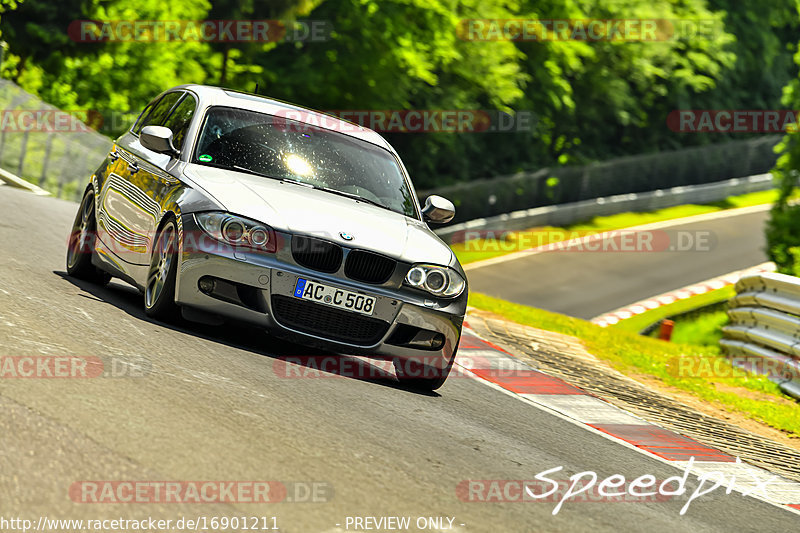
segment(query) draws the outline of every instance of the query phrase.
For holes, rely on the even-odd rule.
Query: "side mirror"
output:
[[[143,147],[157,153],[167,154],[176,157],[180,154],[173,144],[173,133],[169,128],[161,126],[154,126],[146,126],[141,130],[140,137],[140,142]]]
[[[423,217],[427,221],[435,223],[445,223],[451,221],[455,214],[455,208],[452,202],[438,195],[431,195],[426,199],[424,208],[422,210]]]

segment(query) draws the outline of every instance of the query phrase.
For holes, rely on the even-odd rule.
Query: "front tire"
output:
[[[149,317],[166,322],[174,321],[179,314],[179,309],[175,301],[175,290],[178,260],[178,237],[177,224],[174,217],[170,216],[160,229],[153,250],[144,293],[144,300],[145,312]]]
[[[101,285],[107,284],[112,276],[93,265],[92,260],[95,246],[96,232],[95,200],[93,187],[89,187],[84,195],[72,226],[68,243],[66,263],[67,275]]]

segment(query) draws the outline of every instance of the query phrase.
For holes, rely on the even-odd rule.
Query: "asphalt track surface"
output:
[[[765,209],[739,215],[674,225],[655,232],[653,247],[632,245],[629,249],[642,251],[614,251],[613,246],[600,251],[558,250],[535,254],[518,254],[515,259],[467,271],[470,290],[511,301],[585,319],[589,319],[645,299],[735,271],[766,262],[764,228],[769,212]],[[686,243],[687,251],[662,249],[657,245],[668,237],[673,245],[679,247]],[[615,237],[618,245],[620,237]]]
[[[463,480],[528,480],[544,470],[563,465],[563,477],[592,469],[601,477],[622,473],[628,480],[649,473],[662,480],[680,471],[468,377],[453,377],[435,394],[420,394],[398,388],[391,374],[378,381],[335,376],[315,379],[289,378],[275,370],[281,356],[312,353],[303,348],[278,342],[257,330],[225,326],[166,325],[146,319],[138,291],[118,282],[103,289],[64,277],[64,259],[68,230],[78,205],[0,186],[0,344],[3,356],[93,356],[139,362],[140,376],[86,379],[0,379],[0,517],[96,519],[101,518],[275,516],[282,532],[344,531],[347,516],[455,516],[453,532],[508,532],[694,531],[789,531],[796,528],[798,516],[752,498],[717,491],[694,501],[685,516],[678,515],[685,498],[643,503],[568,503],[554,516],[554,502],[468,503],[457,497],[456,488]],[[327,495],[315,503],[246,504],[77,503],[70,498],[70,486],[84,480],[174,481],[187,480],[270,480],[327,484]]]

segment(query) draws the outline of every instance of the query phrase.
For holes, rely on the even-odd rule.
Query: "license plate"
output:
[[[294,295],[295,297],[370,316],[374,313],[376,298],[326,285],[301,278],[298,278],[295,288]]]

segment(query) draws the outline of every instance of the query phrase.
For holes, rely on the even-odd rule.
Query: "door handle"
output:
[[[109,153],[109,158],[110,158],[112,162],[116,162],[119,157],[120,157],[119,153],[115,150],[114,150]]]
[[[127,167],[128,171],[133,174],[137,173],[140,170],[138,165],[135,163],[129,163]]]

